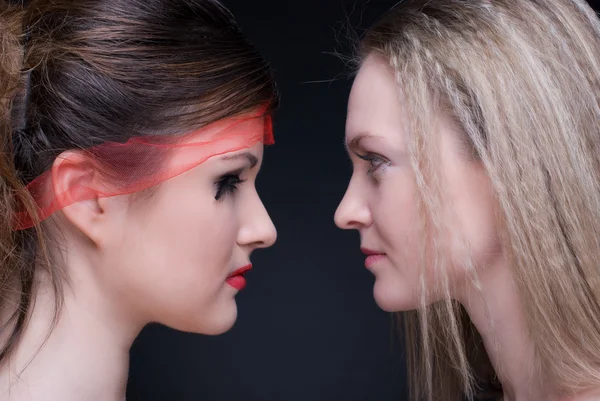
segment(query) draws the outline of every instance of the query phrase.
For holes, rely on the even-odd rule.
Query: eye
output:
[[[240,174],[228,174],[223,176],[215,183],[216,189],[215,200],[219,200],[225,196],[234,194],[240,184],[246,181],[240,178]]]
[[[361,154],[356,153],[357,157],[369,163],[371,167],[367,173],[371,175],[378,171],[381,167],[390,166],[390,161],[381,156],[373,153]]]

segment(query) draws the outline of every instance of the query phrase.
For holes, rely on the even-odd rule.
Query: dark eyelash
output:
[[[385,165],[389,164],[389,161],[382,157],[378,155],[370,153],[365,154],[361,154],[355,153],[357,157],[370,163],[371,167],[368,171],[368,174],[371,174],[382,166]],[[376,166],[375,162],[379,162]]]
[[[356,153],[356,156],[361,159],[367,161],[371,163],[376,160],[381,159],[376,156],[372,154],[362,154]]]
[[[238,185],[239,185],[247,180],[241,179],[239,174],[227,174],[219,179],[215,184],[216,186],[216,191],[215,200],[220,200],[224,196],[232,194],[238,189]]]

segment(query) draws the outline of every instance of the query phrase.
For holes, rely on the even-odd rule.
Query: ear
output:
[[[108,235],[110,219],[117,211],[110,199],[102,196],[101,176],[92,159],[82,151],[70,150],[62,153],[55,160],[52,167],[52,185],[58,206],[67,220],[76,228],[98,246],[102,247]]]

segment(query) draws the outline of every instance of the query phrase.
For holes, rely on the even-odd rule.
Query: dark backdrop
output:
[[[404,400],[406,391],[400,341],[393,334],[391,317],[377,308],[372,296],[373,277],[364,267],[357,232],[341,232],[333,223],[333,215],[351,174],[351,167],[343,147],[346,102],[351,83],[343,74],[347,71],[340,59],[330,54],[336,50],[348,55],[343,26],[348,18],[354,27],[366,27],[396,2],[387,0],[296,0],[292,1],[222,0],[236,16],[242,28],[274,66],[282,97],[275,123],[276,145],[266,149],[264,164],[257,183],[259,192],[278,230],[278,240],[273,248],[255,252],[252,258],[255,267],[248,277],[248,287],[237,297],[239,317],[233,329],[224,335],[213,337],[181,333],[156,325],[147,327],[133,345],[127,401],[370,401]]]

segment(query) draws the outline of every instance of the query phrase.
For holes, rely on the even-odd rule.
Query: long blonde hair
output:
[[[449,265],[448,255],[442,255],[444,223],[440,208],[444,190],[436,161],[434,121],[441,111],[449,113],[462,129],[475,155],[486,169],[497,198],[501,239],[504,253],[513,272],[535,350],[536,370],[563,393],[575,393],[600,384],[600,21],[584,0],[408,0],[400,2],[367,32],[361,44],[361,59],[373,53],[386,58],[394,71],[412,135],[411,154],[418,187],[422,228],[431,240],[423,241],[422,260],[435,260],[434,268],[442,274]],[[441,281],[447,299],[426,307],[426,285],[422,279],[422,308],[404,315],[411,395],[414,400],[456,400],[478,396],[480,383],[493,380],[494,374],[477,332],[462,307],[450,299],[447,279]],[[474,283],[478,284],[477,273],[469,260],[464,261]]]

